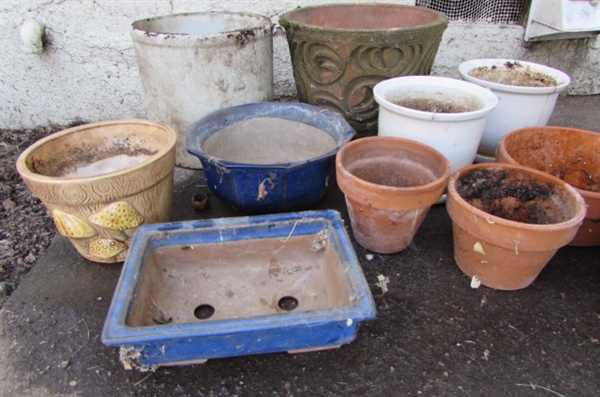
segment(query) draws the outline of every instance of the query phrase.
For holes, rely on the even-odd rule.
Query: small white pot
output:
[[[542,65],[530,62],[505,59],[477,59],[465,62],[459,65],[459,73],[464,80],[491,89],[499,99],[498,105],[488,117],[479,148],[478,160],[483,161],[493,160],[498,144],[504,135],[514,130],[526,127],[547,125],[553,111],[559,93],[567,88],[571,78],[561,71]],[[507,62],[516,63],[529,67],[533,71],[543,73],[557,80],[557,85],[549,87],[532,87],[516,86],[486,81],[470,76],[469,72],[478,67],[503,67]]]
[[[378,136],[393,136],[410,139],[424,143],[436,149],[446,156],[450,162],[452,172],[473,163],[475,158],[487,116],[498,103],[498,99],[491,91],[470,83],[456,79],[431,76],[405,76],[382,81],[374,86],[374,96],[379,106]],[[424,110],[418,110],[395,103],[414,99],[419,100],[439,100],[450,105],[465,107],[465,110],[455,113],[443,113]]]

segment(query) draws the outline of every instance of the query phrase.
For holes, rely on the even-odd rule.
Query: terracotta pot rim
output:
[[[584,200],[575,188],[560,179],[542,171],[516,164],[500,163],[478,163],[463,168],[451,175],[448,184],[448,196],[452,198],[459,206],[472,212],[476,217],[485,219],[489,223],[501,225],[507,227],[537,232],[549,231],[552,229],[567,229],[579,225],[584,219],[586,215],[586,206]],[[563,187],[576,201],[576,213],[569,219],[563,222],[548,224],[530,224],[510,220],[490,214],[473,206],[461,197],[456,190],[456,183],[459,177],[470,170],[479,168],[496,169],[511,169],[524,171]]]
[[[431,199],[418,206],[409,205],[402,210],[409,210],[423,208],[433,204],[439,199],[439,195],[445,187],[451,172],[451,167],[447,158],[441,153],[435,149],[422,143],[412,140],[398,137],[380,136],[371,136],[352,141],[342,147],[336,156],[336,171],[345,177],[343,178],[337,177],[338,185],[344,194],[357,201],[355,192],[365,190],[374,196],[371,202],[374,208],[393,210],[398,210],[395,208],[385,208],[386,206],[377,206],[379,200],[375,197],[397,196],[412,197],[422,195],[429,195]],[[349,149],[355,146],[365,144],[379,143],[384,147],[389,147],[394,144],[397,149],[411,153],[410,147],[417,148],[418,151],[435,157],[439,160],[444,162],[443,169],[443,173],[433,181],[422,185],[407,187],[400,187],[381,185],[366,181],[356,176],[346,169],[342,162],[342,158]]]
[[[567,88],[571,81],[570,76],[560,70],[541,64],[523,60],[507,59],[500,58],[496,59],[492,58],[483,58],[466,61],[460,64],[458,68],[459,73],[464,80],[469,81],[494,90],[508,92],[534,95],[539,94],[545,95],[552,93],[557,93],[561,92]],[[528,66],[537,71],[548,74],[557,79],[558,85],[547,87],[538,87],[516,86],[498,83],[475,78],[469,75],[469,71],[476,67],[503,64],[507,62],[518,62],[523,65]]]
[[[369,182],[357,177],[345,168],[339,170],[352,179],[354,183],[372,191],[389,192],[388,194],[401,194],[405,195],[410,194],[414,195],[421,194],[422,191],[429,190],[438,186],[443,181],[449,177],[449,170],[442,176],[433,181],[426,184],[416,186],[404,187],[399,187],[384,185],[380,185],[375,183]]]
[[[332,4],[322,4],[296,8],[283,14],[279,19],[280,26],[289,25],[298,28],[324,32],[343,32],[357,34],[380,32],[401,32],[432,28],[441,24],[447,25],[448,21],[446,15],[440,12],[427,8],[401,4],[383,3],[337,3]],[[343,8],[346,7],[360,7],[365,8],[370,7],[383,8],[390,7],[407,10],[407,12],[414,11],[424,14],[432,15],[432,21],[428,23],[402,27],[392,28],[369,29],[343,28],[328,27],[295,21],[293,18],[294,14],[302,12],[327,8]]]
[[[527,131],[542,132],[552,130],[560,130],[573,132],[591,136],[595,135],[600,137],[600,132],[594,132],[594,131],[571,127],[555,126],[533,126],[529,127],[525,127],[514,130],[506,134],[499,143],[497,150],[499,155],[500,153],[508,160],[508,164],[522,165],[515,160],[507,151],[504,143],[512,137],[519,134]],[[579,188],[575,186],[571,186],[586,199],[596,200],[600,201],[600,192],[596,192]],[[525,167],[532,168],[525,165]]]
[[[77,185],[121,176],[146,167],[169,155],[175,146],[177,137],[176,132],[169,126],[161,123],[139,119],[124,119],[122,120],[113,120],[90,123],[65,129],[54,133],[42,138],[31,145],[21,153],[17,159],[16,167],[23,179],[27,179],[49,185]],[[122,125],[124,124],[132,124],[152,126],[160,128],[170,136],[168,144],[166,145],[155,154],[144,160],[125,168],[97,175],[71,178],[48,176],[32,172],[29,168],[26,163],[27,158],[35,151],[49,142],[61,137],[81,132],[86,130],[115,125]]]
[[[438,76],[402,76],[384,80],[376,84],[373,89],[373,94],[376,101],[379,105],[394,113],[418,119],[430,121],[449,122],[455,122],[478,119],[491,113],[498,104],[498,97],[488,89],[482,87],[474,83],[453,78]],[[439,90],[443,87],[463,93],[475,96],[483,102],[483,107],[472,111],[456,113],[437,113],[417,110],[395,104],[387,99],[386,95],[392,92],[398,92],[403,89],[412,90],[422,89],[429,86]]]

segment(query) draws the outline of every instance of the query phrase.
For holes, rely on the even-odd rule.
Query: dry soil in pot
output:
[[[458,194],[470,204],[479,209],[490,214],[509,220],[529,224],[551,224],[563,222],[567,219],[565,214],[573,212],[571,208],[565,208],[564,201],[555,201],[552,197],[558,193],[552,183],[541,183],[535,179],[521,180],[505,170],[487,169],[474,169],[465,174],[457,183],[456,187]]]
[[[497,153],[498,162],[514,163],[541,170],[563,180],[576,188],[585,200],[587,207],[587,215],[571,245],[584,246],[600,246],[600,133],[586,130],[572,128],[552,126],[537,126],[515,130],[506,135],[500,142]]]
[[[484,66],[475,68],[469,72],[469,75],[475,78],[496,83],[515,86],[534,87],[550,87],[558,85],[556,79],[549,75],[538,71],[532,70],[529,66],[516,62],[508,61],[500,66]]]
[[[525,288],[533,282],[558,249],[568,244],[574,237],[585,215],[584,201],[574,188],[559,179],[540,171],[522,166],[494,163],[470,165],[460,170],[450,178],[446,208],[453,221],[454,255],[457,265],[469,277],[477,277],[483,285],[500,290],[515,290]]]

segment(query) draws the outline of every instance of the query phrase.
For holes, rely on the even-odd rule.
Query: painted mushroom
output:
[[[119,241],[107,238],[96,238],[89,241],[89,253],[94,256],[103,259],[107,259],[112,258],[116,256],[120,253],[128,248],[125,244]]]
[[[84,220],[74,215],[63,212],[59,210],[54,210],[52,213],[53,219],[59,233],[63,236],[69,238],[89,238],[95,236],[97,233],[95,229]]]
[[[88,217],[89,221],[92,223],[108,230],[111,235],[121,241],[129,239],[123,230],[134,229],[145,221],[143,217],[130,203],[123,201],[118,202],[112,203],[99,212]]]

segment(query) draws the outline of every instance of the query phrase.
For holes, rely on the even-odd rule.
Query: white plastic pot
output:
[[[273,100],[273,49],[271,23],[267,17],[243,13],[213,12],[215,13],[200,13],[176,14],[138,20],[132,24],[131,36],[133,40],[149,118],[166,124],[174,128],[178,135],[176,150],[177,154],[177,165],[190,168],[200,168],[200,160],[187,152],[185,139],[187,126],[215,110],[247,103]]]
[[[493,161],[497,147],[503,136],[512,131],[520,128],[547,125],[555,106],[559,93],[567,88],[570,82],[570,77],[561,71],[542,65],[530,62],[505,59],[477,59],[465,62],[459,65],[459,73],[464,80],[492,90],[499,99],[498,105],[487,119],[478,152],[478,161]],[[480,67],[503,67],[507,62],[520,64],[528,67],[533,71],[543,73],[557,80],[557,85],[548,87],[530,87],[507,85],[479,79],[469,75],[470,70]]]
[[[497,97],[489,90],[461,80],[434,76],[404,76],[383,81],[374,86],[374,96],[379,106],[378,136],[393,136],[410,139],[424,143],[436,149],[446,156],[450,162],[452,173],[463,167],[472,164],[475,158],[487,116],[498,103]],[[439,100],[448,104],[466,108],[459,113],[442,113],[415,109],[393,103],[405,99],[414,100]]]

